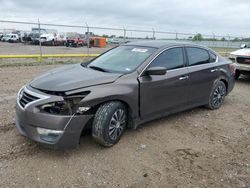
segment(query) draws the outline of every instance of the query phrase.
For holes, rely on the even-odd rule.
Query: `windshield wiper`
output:
[[[100,67],[96,66],[89,66],[89,68],[100,71],[104,72],[108,72],[108,71]]]
[[[82,68],[83,67],[87,67],[86,64],[87,63],[81,63]]]

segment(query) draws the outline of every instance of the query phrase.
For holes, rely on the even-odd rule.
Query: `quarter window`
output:
[[[184,59],[183,52],[182,48],[178,47],[179,48],[174,48],[167,50],[163,52],[151,63],[149,67],[166,67],[167,69],[168,70],[180,68],[184,66]]]
[[[199,65],[209,63],[210,61],[210,57],[207,51],[207,50],[199,48],[191,47],[187,47],[186,50],[187,48],[187,53],[189,64],[189,66]]]

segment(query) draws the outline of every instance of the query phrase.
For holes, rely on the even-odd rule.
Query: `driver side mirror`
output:
[[[165,75],[167,71],[168,70],[164,67],[150,67],[152,68],[148,68],[146,71],[146,74],[149,75]]]
[[[242,44],[241,47],[241,49],[246,48],[247,48],[247,45],[246,44]]]

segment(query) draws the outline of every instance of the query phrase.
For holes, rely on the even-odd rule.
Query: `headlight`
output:
[[[70,104],[65,101],[61,101],[63,102],[56,102],[45,104],[39,107],[39,108],[42,112],[46,112],[52,114],[68,115],[72,114],[72,109],[70,105]]]
[[[72,114],[77,113],[81,114],[89,110],[91,108],[89,107],[85,107],[79,106],[79,104],[82,99],[83,98],[72,98],[68,99],[65,99],[65,101],[61,101],[55,102],[50,103],[39,106],[39,110],[40,108],[41,112],[44,112],[57,115],[74,115]]]
[[[235,55],[231,54],[229,55],[229,59],[235,59],[237,57]]]
[[[90,109],[90,107],[87,107],[79,106],[80,103],[83,98],[91,92],[89,91],[83,91],[85,92],[76,93],[71,95],[63,96],[64,100],[65,101],[57,101],[49,103],[39,106],[38,107],[42,113],[43,112],[58,115],[72,115],[77,113],[82,114]]]
[[[236,56],[232,54],[231,55],[230,53],[229,58],[232,62],[236,62]]]

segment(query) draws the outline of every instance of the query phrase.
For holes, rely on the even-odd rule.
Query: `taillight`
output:
[[[235,74],[236,70],[236,63],[233,63],[229,65],[232,73]]]

